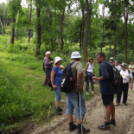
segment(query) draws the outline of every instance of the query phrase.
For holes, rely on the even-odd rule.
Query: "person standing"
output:
[[[110,64],[113,66],[115,66],[114,59],[112,56],[109,60],[110,60]]]
[[[134,66],[132,61],[129,66],[129,68],[132,73],[132,74],[134,78]]]
[[[54,62],[55,60],[54,64],[56,65],[52,68],[51,76],[51,80],[52,86],[56,94],[55,101],[55,109],[57,112],[57,114],[61,115],[61,111],[64,111],[59,107],[61,96],[61,92],[60,87],[61,83],[62,69],[61,71],[60,66],[62,63],[62,59],[61,58],[57,56],[56,58],[55,56]]]
[[[117,71],[121,71],[121,66],[119,65],[119,61],[117,59],[115,62],[115,67],[119,70]]]
[[[89,61],[86,65],[85,69],[85,73],[86,85],[86,90],[85,88],[86,94],[89,94],[89,82],[90,80],[91,84],[92,93],[94,93],[94,88],[93,79],[92,78],[95,73],[96,76],[94,68],[93,59],[91,56],[89,59]]]
[[[70,132],[75,130],[76,128],[78,134],[82,134],[81,127],[81,121],[83,121],[84,116],[86,112],[85,101],[85,99],[83,93],[83,72],[82,63],[80,61],[81,57],[79,52],[75,51],[77,52],[72,52],[71,57],[71,62],[69,63],[74,62],[72,66],[71,65],[72,76],[74,81],[77,81],[75,82],[75,86],[74,88],[71,92],[67,93],[65,93],[66,97],[66,112],[69,124],[69,130]],[[76,113],[78,126],[76,126],[73,122],[73,111],[75,107]],[[80,109],[78,99],[78,95],[79,97],[78,93],[80,90],[81,96],[81,116],[80,113]],[[90,131],[90,129],[85,129],[82,125],[83,129],[83,134],[89,133]],[[80,118],[82,115],[82,119]]]
[[[129,86],[129,82],[131,78],[130,90],[131,89],[132,91],[133,87],[133,77],[131,71],[128,71],[126,67],[126,63],[122,63],[121,65],[122,69],[120,73],[123,78],[123,83],[118,92],[117,95],[116,104],[117,102],[116,106],[119,106],[120,104],[120,103],[122,92],[124,93],[123,98],[123,104],[126,105],[127,105],[127,101]]]
[[[44,82],[42,86],[48,85],[47,84],[47,80],[49,79],[50,80],[51,71],[52,69],[52,63],[53,65],[54,61],[52,61],[50,56],[51,54],[49,50],[48,52],[47,50],[46,55],[43,60],[44,65],[43,69],[46,74],[46,77]]]
[[[102,130],[109,130],[110,128],[110,124],[116,125],[114,124],[116,124],[115,119],[115,107],[113,101],[114,97],[114,93],[113,76],[113,72],[111,66],[110,68],[110,64],[105,60],[105,54],[102,52],[100,52],[96,54],[96,58],[98,63],[100,64],[99,77],[93,76],[95,77],[91,77],[95,80],[99,80],[100,86],[100,91],[103,103],[104,107],[105,105],[106,113],[106,117],[105,124],[97,127],[99,128],[97,129]],[[110,117],[111,115],[111,119],[110,121]],[[108,63],[109,65],[107,65]]]

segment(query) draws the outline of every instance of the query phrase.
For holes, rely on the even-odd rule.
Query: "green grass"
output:
[[[35,121],[47,121],[47,117],[50,104],[50,103],[52,99],[52,92],[50,88],[48,87],[42,87],[45,78],[45,74],[42,68],[42,65],[43,61],[30,55],[21,53],[22,54],[13,54],[4,52],[0,52],[0,58],[1,56],[0,63],[0,115],[0,128],[1,128],[3,132],[11,132],[13,128],[17,126],[17,122],[21,120],[29,118],[30,120]],[[64,60],[63,63],[64,66],[71,60],[65,55],[61,55]],[[85,94],[85,100],[89,100],[94,96],[90,93],[89,95]],[[65,105],[65,96],[62,92],[62,98],[61,105]],[[50,114],[51,116],[55,114],[55,110],[52,107]],[[99,90],[97,84],[97,89],[95,92],[97,95]],[[54,97],[53,99],[53,106],[54,108]],[[66,57],[65,59],[63,58]],[[97,69],[97,64],[96,67]]]

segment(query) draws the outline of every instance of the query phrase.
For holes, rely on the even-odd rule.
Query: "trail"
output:
[[[102,131],[97,129],[97,126],[103,124],[105,120],[104,119],[104,111],[101,99],[101,97],[95,95],[92,100],[88,101],[86,101],[86,108],[87,110],[84,121],[84,127],[86,128],[90,128],[91,132],[89,133],[94,134],[134,134],[134,90],[129,90],[128,101],[128,106],[126,106],[121,103],[120,106],[116,107],[116,120],[117,124],[116,126],[112,126],[111,124],[111,129],[107,131],[108,130]],[[23,134],[69,134],[68,127],[69,127],[68,125],[67,118],[65,112],[65,106],[64,109],[63,114],[62,116],[58,116],[52,117],[52,120],[48,123],[46,123],[39,127],[40,126],[35,127],[24,132],[23,130]],[[75,132],[71,132],[71,134],[77,134],[77,131],[73,131]],[[74,121],[76,121],[76,117],[74,112]],[[114,97],[114,103],[116,99]],[[76,122],[75,123],[76,125]]]

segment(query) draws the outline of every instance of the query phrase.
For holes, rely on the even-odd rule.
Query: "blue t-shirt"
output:
[[[53,69],[51,70],[56,72],[54,79],[54,84],[58,86],[62,83],[61,82],[62,70],[58,68],[55,66],[52,68]]]
[[[114,89],[113,80],[112,75],[113,77],[112,73],[113,73],[111,68],[109,68],[111,67],[106,64],[109,63],[107,61],[104,62],[107,62],[107,63],[102,62],[100,65],[99,76],[101,77],[102,75],[105,79],[106,80],[102,80],[98,83],[100,83],[100,90],[101,94],[107,95],[111,95],[114,94]]]
[[[120,64],[117,68],[117,66],[114,66],[119,70],[117,71],[121,71],[121,67]]]

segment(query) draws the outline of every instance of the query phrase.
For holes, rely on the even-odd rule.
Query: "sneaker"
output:
[[[110,130],[110,125],[106,126],[107,125],[105,125],[98,126],[98,129],[101,130]]]
[[[73,126],[71,127],[69,127],[69,132],[71,132],[77,129],[77,125],[73,124]]]
[[[83,127],[83,130],[81,132],[81,129],[79,129],[77,130],[77,134],[82,134],[86,134],[90,132],[90,129],[87,129]],[[83,131],[83,133],[82,132]]]
[[[64,110],[59,107],[57,109],[55,106],[55,110],[60,112]]]
[[[89,94],[89,92],[86,92],[86,94]]]
[[[121,103],[116,103],[115,107],[116,106],[119,106],[120,104]]]
[[[126,106],[129,104],[126,103],[122,103]]]
[[[91,92],[94,94],[94,91]]]
[[[114,120],[110,120],[110,124],[116,126],[116,121]]]

